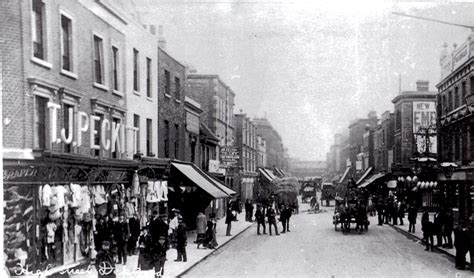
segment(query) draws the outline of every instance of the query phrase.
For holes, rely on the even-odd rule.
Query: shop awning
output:
[[[216,199],[221,198],[225,198],[229,196],[212,181],[210,177],[208,176],[198,168],[192,164],[172,163],[171,164],[190,180],[203,190]]]
[[[230,195],[236,195],[234,194],[238,193],[233,190],[224,185],[224,184],[215,178],[209,175],[208,175],[215,184],[223,191],[227,194]]]
[[[273,180],[273,178],[266,172],[268,171],[264,171],[266,170],[262,168],[259,168],[259,172],[270,182],[274,181]]]
[[[387,175],[387,173],[379,173],[375,174],[369,178],[361,184],[357,187],[359,188],[363,188],[366,187],[372,183],[383,177]]]
[[[344,173],[339,181],[339,183],[342,183],[346,178],[351,168],[352,167],[347,167]]]
[[[367,168],[360,178],[357,180],[356,185],[358,185],[365,180],[372,171],[373,169],[373,167],[368,167],[370,168]]]

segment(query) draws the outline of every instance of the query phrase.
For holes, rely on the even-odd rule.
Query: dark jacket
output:
[[[454,244],[455,248],[461,250],[469,250],[470,246],[470,237],[467,228],[463,228],[462,226],[457,226],[454,230],[455,239]]]
[[[139,252],[138,265],[141,270],[149,270],[153,268],[152,262],[153,260],[153,243],[152,238],[150,234],[146,234],[148,235],[141,235],[139,238],[140,254]]]
[[[130,236],[136,238],[138,238],[140,234],[140,225],[139,220],[134,217],[132,218],[130,218],[129,221],[128,225],[129,225]]]
[[[452,215],[448,213],[448,214],[445,215],[444,223],[443,228],[443,234],[447,235],[451,235],[451,234],[453,231],[453,225],[454,227],[453,219]]]
[[[165,236],[167,239],[168,231],[169,227],[168,224],[161,219],[160,218],[156,218],[156,219],[151,220],[149,226],[149,230],[150,234],[155,242],[157,242],[160,236]]]
[[[102,250],[97,253],[95,262],[95,266],[97,270],[98,274],[98,277],[103,277],[112,278],[116,277],[115,272],[115,264],[112,253],[109,251],[104,251]]]
[[[437,234],[441,233],[442,231],[443,224],[444,220],[444,216],[443,213],[437,213],[439,214],[435,215],[434,222],[434,233]]]
[[[412,223],[416,224],[417,214],[417,208],[415,206],[411,206],[410,208],[409,206],[408,213],[408,219],[410,223]]]
[[[235,218],[232,212],[232,209],[229,207],[227,210],[226,214],[226,218],[225,223],[228,224],[235,220]]]
[[[266,215],[269,223],[274,222],[276,221],[275,216],[276,218],[276,213],[274,209],[270,207],[270,208],[267,209],[267,211]]]
[[[255,213],[255,217],[258,223],[264,223],[265,216],[262,209],[257,209],[257,211]]]
[[[187,240],[186,227],[184,223],[178,224],[176,236],[177,244],[178,247],[182,247],[186,246]]]
[[[114,227],[114,239],[118,242],[125,242],[128,240],[129,236],[129,231],[128,224],[125,222],[119,223],[121,222],[117,222]]]

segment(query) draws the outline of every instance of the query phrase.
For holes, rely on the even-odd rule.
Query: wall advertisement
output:
[[[428,152],[428,153],[435,154],[437,153],[436,123],[436,103],[433,101],[427,101],[423,102],[413,102],[413,130],[414,138],[416,146],[416,151],[421,154]]]

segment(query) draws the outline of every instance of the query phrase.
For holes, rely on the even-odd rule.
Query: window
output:
[[[171,95],[170,94],[170,72],[166,70],[164,70],[165,80],[165,89],[164,87],[165,94]]]
[[[116,151],[120,148],[119,144],[119,140],[117,140],[116,143],[115,147],[115,151],[111,153],[113,159],[114,158],[120,158],[119,155],[120,154]],[[116,124],[117,126],[117,124],[121,124],[121,119],[119,118],[113,117],[112,122]]]
[[[175,139],[174,146],[174,157],[175,159],[179,159],[179,129],[179,125],[177,124],[175,124],[175,136],[174,141]]]
[[[103,42],[102,38],[99,37],[94,35],[93,39],[94,43],[94,74],[94,81],[99,84],[104,84],[104,67],[103,46]]]
[[[113,90],[118,91],[119,91],[119,53],[118,48],[114,47],[112,47],[112,66]]]
[[[65,14],[61,14],[61,49],[62,59],[61,58],[62,65],[62,69],[68,71],[72,72],[73,71],[72,48],[72,20],[64,15]]]
[[[449,93],[448,91],[448,111],[452,111],[453,107],[453,102],[452,104],[453,99],[452,92],[451,90]]]
[[[147,97],[152,97],[151,92],[151,77],[152,79],[151,72],[151,66],[152,62],[150,58],[146,58],[147,66],[147,75],[146,86]]]
[[[147,156],[153,156],[152,149],[152,119],[147,119],[146,122],[146,133],[147,131],[146,138],[146,148]]]
[[[70,118],[69,111],[70,108],[73,108],[73,106],[68,104],[64,104],[63,107],[63,127],[65,130],[66,137],[67,136],[69,136],[70,132],[71,132],[69,128],[69,122]],[[64,143],[64,152],[71,153],[72,151],[71,144],[68,144]],[[75,128],[73,127],[72,127],[73,129]]]
[[[195,137],[190,136],[190,143],[191,155],[190,159],[192,163],[195,163],[196,157],[196,141],[197,141]]]
[[[135,153],[139,153],[140,151],[140,116],[135,114],[134,115],[134,121],[133,126],[137,129],[136,134],[135,149]]]
[[[138,92],[140,88],[139,87],[139,52],[135,49],[133,49],[134,68],[133,69],[133,85],[134,91]]]
[[[47,105],[49,99],[44,97],[36,96],[35,99],[35,137],[34,135],[35,141],[35,145],[34,143],[35,148],[45,149],[49,149],[49,135],[48,131],[49,115]]]
[[[95,130],[97,130],[97,132],[94,136],[94,144],[100,146],[101,144],[100,140],[102,131],[102,123],[104,119],[104,114],[102,114],[96,113],[96,114],[100,119],[99,121],[95,123]],[[94,150],[94,156],[100,156],[100,148]]]
[[[459,92],[458,87],[455,87],[454,92],[454,105],[453,109],[456,109],[459,105]]]
[[[443,95],[442,98],[442,107],[441,114],[444,114],[442,115],[446,114],[447,106],[447,104],[446,95]]]
[[[462,82],[461,85],[461,104],[462,106],[465,102],[466,92],[466,82]]]
[[[165,158],[169,158],[169,144],[170,130],[169,123],[166,119],[164,122],[164,154]]]
[[[45,7],[45,3],[41,0],[32,0],[32,27],[33,55],[34,57],[43,60],[47,60],[46,53],[46,24]]]
[[[175,98],[178,100],[180,100],[181,87],[180,80],[178,77],[175,77]]]

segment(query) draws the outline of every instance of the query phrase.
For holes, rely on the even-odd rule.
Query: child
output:
[[[102,240],[102,248],[98,253],[96,257],[95,266],[98,272],[98,277],[101,278],[101,277],[114,278],[116,277],[115,272],[115,264],[112,253],[110,251],[110,243],[108,240],[104,240],[103,242]]]
[[[178,219],[178,224],[176,238],[177,259],[174,261],[181,261],[185,262],[187,261],[186,248],[187,242],[186,227],[181,216],[179,216]]]
[[[154,257],[154,261],[155,277],[163,277],[164,273],[164,266],[166,259],[166,250],[167,252],[166,237],[164,236],[160,236],[158,241],[159,242],[155,244],[153,252]]]

